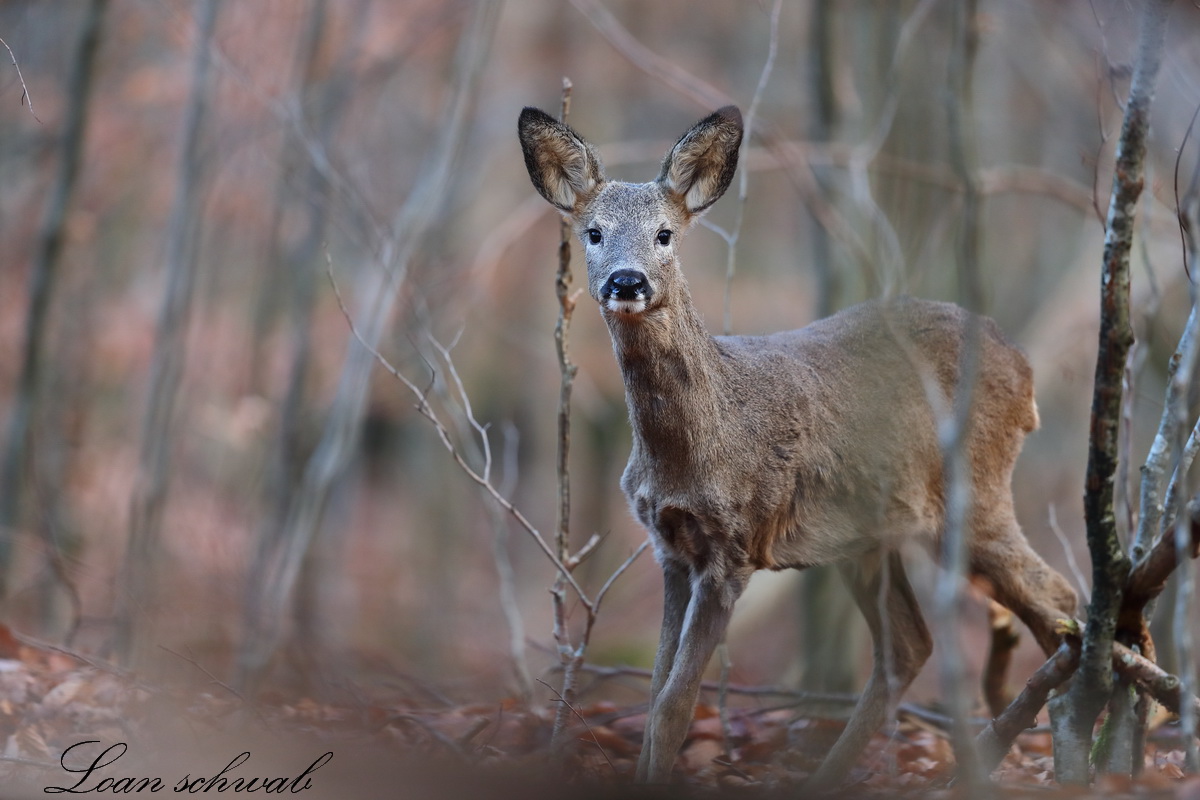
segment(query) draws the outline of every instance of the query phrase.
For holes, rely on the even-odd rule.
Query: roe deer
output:
[[[944,525],[943,463],[930,392],[952,406],[967,329],[975,327],[978,374],[965,449],[974,494],[969,515],[968,569],[988,580],[997,600],[1020,616],[1048,655],[1057,648],[1056,620],[1074,614],[1077,599],[1069,584],[1031,549],[1014,516],[1010,477],[1025,435],[1038,425],[1030,366],[990,319],[973,317],[957,305],[911,299],[860,304],[799,330],[764,336],[709,336],[692,303],[676,252],[682,233],[726,191],[736,167],[743,126],[738,108],[726,106],[696,124],[670,149],[654,182],[635,184],[607,180],[595,149],[574,131],[536,108],[520,114],[519,135],[527,168],[537,192],[571,220],[585,250],[589,293],[599,303],[622,374],[633,435],[632,453],[620,484],[637,517],[648,530],[664,575],[664,616],[651,685],[645,737],[637,770],[638,780],[666,782],[690,724],[703,671],[752,572],[838,563],[874,638],[874,669],[847,726],[812,780],[829,787],[844,777],[930,654],[933,646],[897,550],[912,541],[936,548]]]

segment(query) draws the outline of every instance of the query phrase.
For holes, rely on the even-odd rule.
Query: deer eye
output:
[[[659,245],[666,246],[670,244],[672,236],[672,231],[668,230],[662,230],[657,235],[657,241]]]
[[[592,228],[586,231],[590,244],[600,244],[602,240],[602,233],[597,229]]]

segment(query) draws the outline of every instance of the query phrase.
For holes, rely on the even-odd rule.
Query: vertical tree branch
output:
[[[570,475],[569,468],[571,395],[577,368],[570,360],[569,345],[570,322],[576,303],[571,291],[572,282],[570,241],[572,232],[571,224],[564,216],[560,221],[560,239],[558,247],[558,264],[555,285],[559,307],[554,336],[560,375],[560,392],[557,416],[557,447],[556,478],[558,501],[556,512],[555,551],[558,558],[569,569],[573,569],[569,549],[570,503]],[[583,659],[583,649],[573,645],[567,621],[565,576],[560,572],[556,576],[551,592],[553,601],[554,623],[553,631],[563,672],[562,685],[552,735],[552,748],[559,753],[564,743],[564,734],[576,700],[578,671]],[[560,121],[566,123],[570,112],[572,84],[565,76],[562,82]]]
[[[1088,755],[1094,723],[1112,691],[1112,648],[1123,587],[1129,571],[1129,560],[1122,551],[1116,528],[1113,503],[1121,406],[1122,379],[1133,336],[1130,321],[1130,279],[1129,260],[1137,205],[1143,185],[1143,164],[1150,123],[1149,117],[1170,0],[1148,0],[1143,7],[1138,53],[1117,152],[1112,191],[1107,218],[1101,281],[1101,319],[1090,429],[1084,505],[1088,544],[1093,566],[1093,589],[1078,671],[1069,691],[1063,739],[1056,748],[1056,773],[1060,782],[1086,783],[1088,779]]]
[[[971,411],[978,377],[981,331],[978,317],[971,316],[959,356],[958,380],[951,410],[939,423],[946,502],[945,533],[943,539],[943,571],[936,586],[936,621],[934,631],[942,678],[953,721],[952,737],[959,774],[968,785],[977,786],[986,778],[969,727],[969,707],[961,645],[958,639],[959,603],[962,579],[966,569],[966,542],[972,533],[970,525],[974,491],[967,449],[972,423]],[[974,144],[969,125],[973,109],[972,79],[977,47],[975,0],[969,0],[954,7],[954,52],[949,65],[947,101],[951,163],[963,190],[964,204],[958,243],[959,301],[969,308],[980,312],[982,301],[978,278],[979,240],[979,192],[974,170]]]
[[[556,551],[560,559],[565,560],[569,546],[570,502],[569,460],[570,440],[570,405],[573,382],[578,368],[570,361],[569,344],[569,329],[575,301],[571,294],[572,275],[570,241],[572,232],[570,223],[564,216],[560,221],[560,241],[558,247],[558,266],[555,282],[556,295],[559,305],[558,315],[554,336],[560,373],[560,392],[557,419],[557,452],[556,471],[558,498],[555,539]],[[563,77],[560,120],[566,123],[570,108],[572,85],[570,79]]]
[[[7,571],[11,555],[12,539],[20,523],[20,512],[29,443],[35,426],[33,417],[42,383],[42,348],[61,255],[67,212],[79,173],[95,62],[107,0],[91,0],[86,9],[66,88],[66,114],[61,134],[59,163],[35,245],[31,266],[28,313],[26,318],[21,362],[0,463],[0,600],[6,595]]]
[[[159,312],[139,454],[138,472],[130,507],[130,530],[117,604],[115,648],[119,658],[128,663],[136,660],[145,609],[152,607],[153,580],[170,468],[172,422],[186,358],[186,340],[195,276],[195,260],[191,245],[198,222],[200,187],[199,147],[201,127],[206,112],[211,41],[216,24],[219,0],[206,0],[200,6],[190,94],[185,108],[177,184],[168,222],[165,264],[166,284]]]

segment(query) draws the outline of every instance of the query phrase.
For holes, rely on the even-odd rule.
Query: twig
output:
[[[1063,549],[1068,567],[1076,583],[1077,589],[1086,604],[1090,594],[1086,579],[1076,559],[1069,540],[1059,524],[1055,504],[1050,504],[1048,508],[1048,523]]]
[[[1163,410],[1155,436],[1141,470],[1142,475],[1139,504],[1139,522],[1130,553],[1131,559],[1136,563],[1143,558],[1152,541],[1162,530],[1164,513],[1174,513],[1162,495],[1174,444],[1179,434],[1179,411],[1181,404],[1185,404],[1191,374],[1200,355],[1200,312],[1193,306],[1175,350],[1169,360]]]
[[[363,338],[346,305],[332,272],[332,262],[327,252],[326,257],[326,271],[340,309],[353,335],[379,365],[400,382],[416,397],[416,410],[433,425],[442,443],[456,463],[468,477],[482,488],[532,537],[539,548],[552,562],[586,605],[591,603],[568,569],[558,558],[535,526],[503,495],[465,460],[451,438],[448,430],[429,403],[426,391],[416,385],[402,373],[384,356]]]
[[[1200,419],[1193,427],[1186,441],[1178,452],[1178,456],[1168,485],[1163,507],[1162,520],[1160,526],[1160,535],[1174,530],[1181,504],[1181,493],[1187,481],[1188,473],[1195,458],[1200,449]],[[1179,410],[1180,414],[1187,414],[1186,402]]]
[[[698,78],[669,60],[659,56],[640,42],[597,0],[571,0],[573,4],[621,55],[635,66],[701,106],[710,109],[730,104],[734,101],[726,92]],[[855,229],[824,196],[816,179],[802,159],[791,156],[791,146],[774,126],[763,124],[761,128],[760,137],[804,199],[815,219],[851,251],[865,270],[873,263],[872,255]]]
[[[209,670],[194,659],[184,655],[159,643],[158,648],[192,665],[208,677],[213,684],[223,688],[239,700],[245,702],[244,696],[239,692],[217,677]]]
[[[745,207],[748,194],[748,170],[744,169],[740,172],[737,210],[734,224],[726,240],[727,246],[727,257],[723,320],[723,331],[726,336],[732,333],[732,286],[736,265],[736,249],[743,223]],[[748,147],[753,133],[758,107],[773,69],[778,49],[779,29],[779,21],[783,0],[774,0],[770,17],[770,28],[767,57],[762,68],[753,98],[744,119],[743,147]]]
[[[401,722],[407,722],[420,728],[433,740],[440,744],[452,755],[466,761],[466,757],[458,742],[439,731],[426,720],[416,714],[406,713],[398,713],[390,716],[387,721],[388,723]]]
[[[723,688],[728,694],[755,698],[774,697],[789,698],[790,702],[758,706],[748,711],[740,709],[737,713],[759,715],[781,710],[793,710],[814,716],[827,717],[831,708],[845,709],[837,715],[848,717],[858,702],[858,695],[849,693],[807,691],[775,686],[752,686],[730,683],[723,687],[718,681],[702,681],[700,690],[711,693],[720,692]],[[602,666],[591,664],[583,664],[580,670],[594,675],[600,680],[628,677],[649,680],[653,677],[651,671],[643,668],[624,666]],[[949,732],[954,722],[949,716],[908,702],[897,704],[896,713],[914,717]],[[988,721],[979,717],[969,720],[974,727],[982,728]],[[639,710],[635,712],[621,712],[616,718],[643,712]]]
[[[559,702],[582,723],[599,751],[615,774],[618,773],[615,766],[604,749],[599,742],[589,723],[575,707],[564,699],[561,693],[545,681],[538,679],[538,682],[553,692]]]
[[[0,38],[0,44],[8,51],[12,64],[16,70],[22,89],[21,101],[22,105],[27,105],[31,115],[39,124],[43,124],[34,111],[32,97],[28,90],[18,62],[11,48],[3,38]]]
[[[1179,188],[1179,179],[1180,165],[1184,151],[1200,114],[1200,104],[1197,104],[1176,154],[1173,172],[1173,187],[1176,206],[1176,217],[1180,235],[1183,266],[1185,274],[1192,280],[1189,255],[1193,248],[1189,248],[1189,229],[1193,223],[1188,219],[1187,214],[1181,203]],[[1193,171],[1193,177],[1186,196],[1191,196],[1196,190],[1196,180],[1200,174],[1200,170]]]
[[[139,679],[135,673],[107,661],[89,656],[69,648],[53,644],[11,629],[12,636],[20,643],[33,648],[58,653],[74,659],[87,666],[115,677],[138,689],[154,694],[159,694],[162,690]]]
[[[1180,564],[1175,538],[1175,531],[1172,529],[1163,533],[1143,559],[1135,564],[1130,572],[1123,595],[1123,615],[1135,613],[1139,615],[1149,602],[1161,593],[1170,575]],[[1188,520],[1191,537],[1189,556],[1194,559],[1200,554],[1200,495],[1196,495],[1189,504]]]
[[[0,755],[0,762],[18,764],[37,767],[44,769],[54,769],[61,770],[61,764],[56,762],[46,762],[22,757],[14,756]]]
[[[594,607],[598,611],[601,602],[613,584],[642,554],[650,546],[650,541],[647,537],[622,564],[617,567],[598,591],[594,600]]]

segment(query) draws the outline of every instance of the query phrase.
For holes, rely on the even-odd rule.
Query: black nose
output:
[[[649,288],[644,274],[637,270],[631,269],[620,269],[613,272],[609,277],[602,290],[602,297],[626,301],[631,301],[641,299],[647,299]]]

